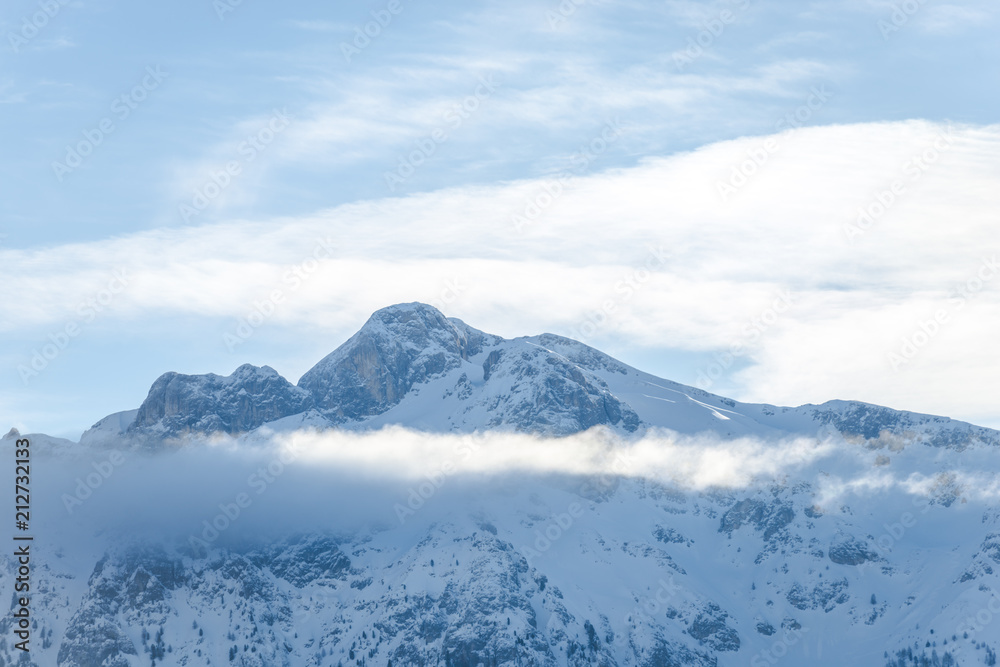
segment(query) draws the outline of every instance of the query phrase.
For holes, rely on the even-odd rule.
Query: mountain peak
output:
[[[448,330],[454,328],[444,314],[432,306],[417,302],[392,305],[375,311],[368,319],[358,332],[358,335],[364,334],[375,335],[382,333],[393,335],[403,335],[423,330],[430,330],[437,329]]]
[[[459,320],[446,318],[439,310],[426,304],[414,302],[394,305],[376,311],[356,334],[302,376],[297,386],[308,391],[315,397],[318,408],[335,421],[358,419],[383,413],[399,402],[413,385],[455,369],[481,350],[484,344],[501,340],[468,326]]]
[[[432,331],[441,331],[450,336],[457,332],[461,335],[471,329],[460,320],[446,317],[443,313],[433,306],[419,302],[397,304],[377,310],[369,318],[356,335],[361,336],[368,335],[391,336],[409,339],[422,340]]]
[[[405,302],[384,307],[374,312],[369,319],[390,319],[398,317],[405,314],[414,314],[418,313],[430,316],[435,316],[444,319],[443,313],[433,306],[422,302]]]

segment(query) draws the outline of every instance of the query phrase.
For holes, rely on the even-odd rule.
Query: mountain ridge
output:
[[[744,403],[645,373],[578,341],[550,333],[509,339],[483,332],[424,303],[405,303],[377,310],[355,334],[305,372],[295,386],[269,366],[242,365],[229,376],[164,373],[154,382],[146,399],[127,423],[131,410],[107,416],[82,435],[80,442],[94,444],[124,440],[145,444],[219,432],[236,435],[264,427],[288,428],[292,424],[365,431],[395,424],[438,433],[507,430],[553,436],[568,435],[603,426],[623,435],[640,434],[657,427],[684,433],[714,432],[724,437],[814,435],[829,431],[886,446],[899,439],[918,440],[931,446],[961,449],[978,442],[1000,446],[1000,432],[944,417],[903,411],[856,401],[832,400],[822,404],[791,407]]]

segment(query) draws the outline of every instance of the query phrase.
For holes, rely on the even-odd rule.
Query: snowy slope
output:
[[[763,478],[745,487],[696,489],[663,482],[637,472],[615,477],[560,475],[451,479],[417,504],[410,497],[420,480],[403,482],[386,496],[380,519],[350,532],[331,516],[328,528],[265,539],[247,535],[206,545],[182,539],[153,542],[109,534],[58,539],[58,519],[38,529],[48,544],[35,563],[36,579],[45,583],[35,598],[36,637],[52,637],[34,653],[39,664],[128,666],[167,665],[492,665],[886,665],[885,653],[916,649],[967,665],[985,665],[999,644],[1000,513],[975,476],[1000,464],[997,450],[978,445],[961,452],[912,445],[890,454],[843,442],[840,448],[780,479]],[[924,476],[933,482],[922,493],[891,485],[831,491],[831,483],[892,474],[899,481]],[[10,556],[3,556],[0,594],[10,594],[15,564]],[[344,508],[319,491],[311,500],[319,507]],[[0,645],[0,655],[9,665],[16,657],[9,643]],[[297,477],[278,480],[293,494]]]

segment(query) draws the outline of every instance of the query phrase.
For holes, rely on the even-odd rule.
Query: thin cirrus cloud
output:
[[[496,7],[456,13],[428,24],[429,37],[416,51],[399,51],[405,28],[392,24],[349,62],[330,63],[331,43],[287,55],[296,87],[309,93],[307,105],[289,108],[294,120],[263,159],[274,172],[265,188],[255,178],[239,179],[198,220],[213,219],[257,205],[276,210],[268,195],[276,191],[288,199],[303,171],[316,178],[316,171],[361,169],[370,176],[364,188],[378,187],[384,174],[436,129],[444,129],[449,137],[436,156],[398,191],[407,192],[432,189],[471,179],[481,182],[537,174],[561,154],[568,153],[615,117],[627,118],[630,130],[606,159],[609,164],[635,163],[629,156],[674,152],[680,136],[686,148],[726,135],[761,131],[798,106],[818,82],[835,83],[850,75],[851,67],[836,60],[799,56],[780,59],[734,57],[732,50],[746,38],[727,34],[699,57],[697,65],[678,72],[670,56],[675,48],[685,48],[687,32],[699,26],[678,24],[677,11],[604,3],[578,9],[540,43],[534,39],[498,40],[498,24],[511,31],[545,27],[544,8],[516,18]],[[166,187],[168,200],[184,201],[225,159],[244,132],[242,127],[192,161],[176,161]],[[482,77],[497,81],[497,89],[455,128],[445,119],[447,113],[475,93]],[[642,53],[636,53],[626,37],[631,26],[622,17],[641,17],[669,28],[665,36],[642,35]],[[293,21],[296,28],[332,28],[336,21]],[[616,44],[616,49],[593,51],[593,39]],[[397,21],[417,20],[416,10],[407,9]],[[348,44],[353,33],[344,29],[340,37]],[[598,18],[614,19],[603,27]],[[437,38],[449,48],[436,48]],[[283,175],[282,166],[295,175]],[[348,183],[355,174],[343,174]]]
[[[283,287],[287,295],[263,328],[320,331],[330,341],[344,340],[373,310],[396,302],[426,300],[482,329],[510,336],[549,331],[582,338],[599,348],[637,347],[663,353],[680,350],[715,355],[743,342],[750,350],[713,390],[749,400],[791,405],[845,397],[1000,426],[995,400],[1000,361],[986,352],[993,344],[987,323],[1000,316],[1000,274],[992,270],[999,250],[995,235],[1000,128],[902,122],[821,127],[718,143],[672,157],[646,160],[634,168],[599,171],[559,183],[553,178],[454,188],[346,205],[306,216],[142,232],[104,241],[52,247],[43,251],[2,250],[0,258],[10,270],[0,321],[36,330],[40,341],[121,268],[133,278],[105,321],[176,318],[240,318],[268,291]],[[751,337],[746,330],[783,294],[791,295],[792,307]],[[291,291],[283,276],[323,248],[310,278]],[[282,371],[293,378],[316,360],[301,358]],[[648,370],[691,384],[697,378],[646,366]],[[929,337],[918,333],[943,311],[946,316]],[[902,354],[905,340],[914,341],[915,354]],[[747,161],[770,150],[759,168]],[[755,172],[741,182],[733,169]],[[859,224],[859,208],[873,213]]]
[[[963,5],[946,3],[937,5],[928,6],[917,21],[917,25],[923,30],[933,33],[956,33],[964,29],[987,21],[995,11],[995,6],[983,6],[977,7],[974,3]]]

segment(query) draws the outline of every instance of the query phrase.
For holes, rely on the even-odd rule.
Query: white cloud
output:
[[[560,439],[499,432],[473,435],[430,434],[394,427],[366,433],[304,431],[236,440],[228,437],[199,440],[157,454],[72,449],[66,456],[43,456],[47,471],[40,496],[42,521],[72,524],[72,530],[148,531],[163,536],[201,534],[202,525],[243,494],[249,499],[228,537],[239,538],[277,530],[355,530],[366,523],[391,527],[418,515],[427,524],[453,508],[469,508],[485,497],[507,497],[507,502],[546,489],[561,489],[585,501],[623,489],[622,498],[665,490],[692,498],[705,491],[720,499],[767,492],[777,484],[794,489],[830,513],[857,500],[931,498],[953,495],[973,503],[995,503],[997,497],[996,450],[969,450],[944,469],[935,460],[938,451],[919,444],[891,454],[891,463],[875,466],[876,452],[838,440],[824,441],[808,438],[779,441],[682,436],[664,430],[631,442],[600,428]],[[338,508],[336,512],[315,511],[317,507]],[[100,480],[83,489],[84,479]],[[108,473],[94,475],[102,465]]]
[[[766,442],[750,438],[723,441],[714,438],[682,436],[670,432],[652,433],[635,442],[626,442],[601,428],[565,438],[541,438],[530,435],[494,432],[470,435],[442,435],[392,427],[374,433],[328,432],[299,432],[275,437],[275,443],[292,458],[314,465],[359,471],[368,475],[413,480],[461,475],[500,475],[510,473],[545,475],[610,475],[654,481],[688,489],[742,487],[772,481],[787,473],[799,470],[835,452],[837,445],[804,438],[782,442]]]
[[[433,497],[437,510],[467,506],[476,496],[519,485],[568,487],[586,497],[588,491],[612,491],[621,480],[648,482],[687,492],[765,488],[788,477],[809,480],[814,473],[814,464],[829,462],[839,447],[805,438],[783,442],[767,442],[750,439],[723,442],[716,439],[679,436],[669,432],[651,434],[637,442],[627,442],[601,429],[557,439],[498,432],[476,435],[428,434],[395,427],[362,434],[341,431],[299,432],[256,438],[251,442],[224,437],[197,441],[153,455],[149,453],[71,450],[66,456],[44,456],[50,473],[45,480],[43,517],[108,528],[186,535],[200,532],[203,520],[213,518],[222,503],[230,503],[241,493],[251,497],[255,506],[246,525],[239,521],[241,531],[314,528],[353,529],[365,523],[397,524],[397,506],[405,505],[412,491]],[[77,492],[89,474],[94,480],[95,464],[110,470],[99,484],[91,483],[91,493]],[[853,457],[838,457],[846,461],[845,474],[856,465]],[[315,507],[340,507],[334,514],[315,511]]]

